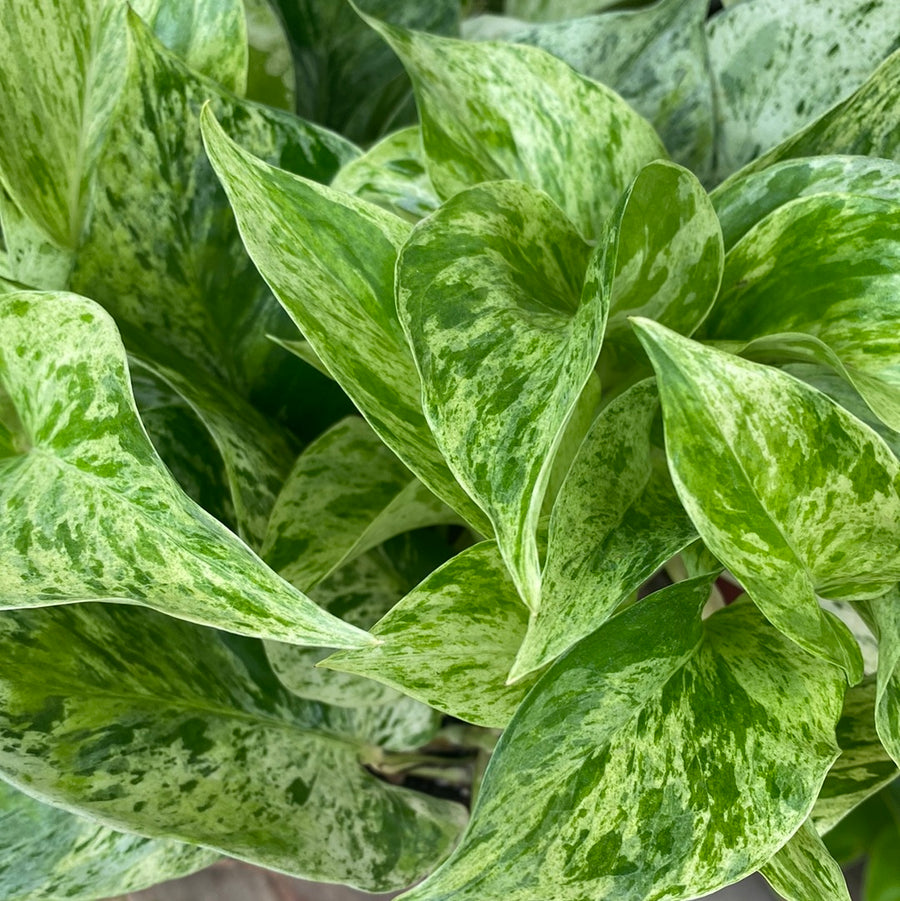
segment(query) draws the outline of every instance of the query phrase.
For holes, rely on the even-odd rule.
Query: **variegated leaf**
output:
[[[651,429],[659,409],[656,387],[651,381],[643,381],[624,393],[603,409],[587,434],[558,497],[551,516],[546,562],[543,574],[541,605],[531,620],[510,677],[514,679],[540,668],[601,625],[624,599],[633,592],[662,564],[697,538],[695,528],[681,506],[668,473],[664,451],[652,444]]]
[[[6,613],[0,620],[0,723],[5,739],[0,751],[0,768],[5,778],[40,798],[82,812],[110,826],[200,844],[239,858],[310,879],[347,882],[374,891],[402,887],[430,870],[454,842],[465,813],[457,805],[385,784],[366,771],[362,762],[378,759],[369,721],[350,711],[301,700],[283,689],[268,666],[260,642],[185,623],[136,607],[94,603]]]
[[[580,73],[613,89],[652,123],[674,160],[686,166],[703,178],[710,174],[712,163],[714,119],[705,25],[708,0],[663,0],[638,11],[631,9],[584,17],[577,10],[567,12],[563,21],[530,26],[498,17],[498,24],[504,24],[504,32],[495,38],[539,47],[567,63]]]
[[[203,130],[209,154],[232,202],[246,247],[277,296],[325,365],[359,408],[379,436],[423,482],[483,533],[490,530],[488,521],[457,484],[436,445],[422,411],[421,382],[399,323],[394,300],[394,270],[397,254],[410,226],[403,220],[371,204],[267,165],[231,142],[208,108],[203,115]]]
[[[748,231],[727,254],[720,298],[705,324],[704,334],[710,338],[746,341],[787,332],[811,336],[826,346],[801,341],[793,356],[830,364],[854,384],[878,416],[894,429],[900,429],[900,342],[896,336],[900,308],[900,200],[841,193],[804,197],[781,206]]]
[[[619,4],[622,0],[508,0],[504,5],[504,9],[507,15],[533,21],[549,21],[572,18],[599,12]]]
[[[596,252],[585,280],[591,250],[558,207],[544,193],[519,182],[492,182],[461,192],[415,228],[401,251],[397,266],[397,307],[422,379],[423,407],[436,441],[460,483],[490,518],[503,556],[524,601],[535,610],[540,598],[540,572],[535,532],[556,449],[581,392],[591,374],[599,352],[608,309],[610,276],[602,247]]]
[[[709,24],[709,56],[714,79],[718,122],[716,155],[719,180],[800,129],[860,85],[878,63],[896,49],[900,31],[900,6],[890,0],[835,0],[826,4],[815,0],[794,0],[789,5],[775,0],[753,0],[713,17]],[[823,152],[849,152],[825,148]]]
[[[285,29],[278,15],[268,0],[244,0],[247,28],[248,47],[247,98],[277,108],[292,111],[296,109],[296,75],[290,43]]]
[[[876,680],[871,675],[858,685],[850,688],[845,696],[842,714],[835,733],[842,753],[830,770],[819,793],[811,818],[819,834],[827,834],[860,805],[896,779],[900,772],[881,742],[876,732]]]
[[[610,301],[609,315],[600,367],[608,384],[636,366],[646,366],[646,360],[627,320],[632,316],[643,316],[653,319],[682,334],[689,335],[696,330],[714,304],[722,276],[723,262],[722,234],[716,214],[704,189],[691,173],[675,164],[659,160],[644,167],[626,191],[616,210],[611,228],[614,239],[606,253],[615,260],[615,273]]]
[[[0,781],[0,895],[7,901],[88,901],[139,890],[165,880],[181,877],[212,864],[219,857],[214,851],[170,841],[149,839],[116,831],[97,822],[45,804]]]
[[[484,726],[504,727],[534,680],[507,687],[505,679],[526,629],[527,611],[519,599],[494,542],[483,542],[459,554],[424,580],[370,630],[378,642],[369,653],[339,653],[326,658],[323,665],[343,672],[356,673],[380,681],[455,717]]]
[[[425,526],[458,521],[458,517],[422,485],[382,442],[363,419],[351,416],[336,424],[305,449],[288,476],[272,512],[261,554],[268,564],[298,588],[306,592],[347,561],[398,534]]]
[[[636,320],[636,328],[657,372],[666,436],[666,448],[675,488],[705,543],[736,577],[774,625],[806,649],[844,668],[853,683],[863,675],[859,648],[846,626],[821,610],[816,595],[836,600],[878,596],[900,577],[900,464],[877,434],[824,395],[780,371],[707,348],[647,320]]]
[[[751,172],[760,171],[781,160],[828,154],[842,154],[881,157],[900,162],[900,74],[900,50],[896,50],[884,61],[860,87],[813,122],[743,168],[734,178],[739,178]]]
[[[236,537],[194,503],[181,490],[158,457],[139,420],[130,387],[125,353],[111,318],[97,305],[76,295],[23,293],[0,297],[0,380],[10,402],[3,405],[13,453],[0,461],[0,507],[3,511],[0,574],[3,607],[10,608],[106,599],[146,605],[176,616],[234,631],[312,645],[353,646],[366,643],[366,635],[326,613],[274,573]]]
[[[411,77],[416,94],[429,176],[439,195],[445,199],[466,188],[488,180],[517,179],[545,191],[561,206],[586,238],[597,238],[621,193],[643,165],[667,154],[653,127],[611,90],[576,73],[567,64],[536,48],[509,44],[466,42],[413,32],[368,18],[400,57]]]
[[[709,594],[709,577],[677,584],[625,610],[563,656],[531,691],[502,736],[487,771],[466,834],[452,856],[435,874],[404,897],[412,901],[467,901],[495,896],[516,901],[538,898],[571,901],[604,898],[638,901],[649,898],[693,899],[733,882],[767,862],[806,819],[827,769],[837,755],[833,729],[840,715],[843,681],[839,670],[809,655],[798,655],[795,646],[769,625],[751,603],[737,603],[700,622],[700,610]]]
[[[297,62],[297,97],[299,114],[309,120],[321,123],[362,144],[368,144],[381,138],[386,132],[415,122],[415,108],[409,81],[395,55],[359,17],[351,3],[314,0],[274,0],[289,33]],[[356,6],[376,17],[413,29],[452,35],[459,32],[460,0],[357,0]]]
[[[822,901],[850,901],[850,895],[841,868],[826,848],[811,821],[807,820],[783,847],[761,869],[762,875],[777,894],[787,901],[808,901],[812,898]]]
[[[410,127],[390,134],[360,157],[347,163],[335,177],[331,187],[353,194],[414,222],[438,208],[440,201],[435,193],[425,168],[426,162],[422,148],[421,130],[417,127]]]
[[[248,33],[243,0],[130,0],[131,7],[144,20],[164,46],[185,62],[193,70],[216,81],[227,89],[241,95],[246,91],[248,70]]]
[[[875,627],[879,642],[879,658],[877,696],[875,723],[879,737],[894,761],[900,765],[900,586],[896,586],[883,597],[870,601],[867,605],[868,617]]]
[[[772,164],[764,169],[733,178],[713,191],[710,196],[720,222],[726,251],[730,251],[754,226],[776,210],[800,198],[822,193],[867,196],[895,202],[900,201],[900,164],[889,160],[859,156],[832,155],[786,160]]]

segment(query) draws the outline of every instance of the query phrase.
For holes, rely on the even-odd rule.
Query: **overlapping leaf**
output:
[[[622,191],[643,165],[667,153],[651,126],[611,90],[574,72],[568,65],[535,48],[510,44],[464,42],[410,31],[369,19],[400,57],[413,80],[430,178],[439,195],[445,199],[468,187],[487,180],[517,179],[544,190],[561,206],[586,238],[597,238]]]
[[[894,761],[900,766],[900,710],[897,705],[900,698],[900,587],[895,587],[883,597],[869,602],[867,608],[869,618],[875,625],[879,641],[879,659],[877,697],[875,721],[879,737]]]
[[[576,18],[597,10],[599,3],[587,3],[583,12],[570,3],[563,21],[532,26],[498,17],[495,24],[503,27],[502,39],[539,47],[571,65],[578,72],[612,88],[653,124],[674,160],[702,176],[709,175],[712,163],[714,131],[713,102],[704,24],[708,6],[707,0],[663,0],[638,11],[632,9]]]
[[[844,667],[853,682],[862,676],[859,649],[846,627],[820,609],[816,594],[836,600],[881,595],[900,575],[897,547],[900,524],[900,465],[883,441],[865,425],[820,393],[778,371],[707,348],[647,320],[636,321],[637,330],[657,372],[666,433],[666,448],[676,490],[705,543],[738,579],[771,622],[809,651]]]
[[[458,718],[481,725],[504,727],[534,680],[507,687],[505,679],[526,629],[527,611],[519,599],[494,542],[483,542],[459,554],[424,580],[370,630],[378,640],[371,653],[340,653],[327,658],[324,665],[344,672],[357,673],[390,685]]]
[[[463,492],[443,460],[422,412],[420,380],[398,321],[394,301],[393,273],[397,255],[409,227],[403,220],[371,204],[279,170],[241,150],[227,136],[208,109],[202,118],[208,152],[234,207],[248,251],[312,347],[382,439],[423,482],[478,529],[490,530],[485,517]]]
[[[774,0],[758,0],[739,5],[711,19],[709,30],[709,55],[714,78],[719,129],[717,140],[717,164],[720,179],[796,132],[862,83],[877,64],[895,49],[900,29],[900,8],[890,0],[838,0],[825,4],[812,0],[796,0],[788,5]],[[821,152],[853,152],[823,147]]]
[[[780,897],[789,901],[808,901],[811,897],[823,901],[850,901],[850,896],[841,868],[827,850],[811,821],[807,820],[791,838],[761,870],[763,876]]]
[[[712,892],[763,865],[805,821],[827,769],[837,755],[833,730],[840,714],[843,683],[838,669],[808,655],[798,655],[795,646],[770,626],[750,603],[732,605],[701,623],[699,613],[709,591],[709,577],[680,583],[625,611],[575,647],[549,670],[524,701],[497,746],[474,808],[469,829],[451,858],[429,879],[406,896],[411,901],[550,898],[560,901],[612,898],[634,901],[651,897],[690,899]]]
[[[238,539],[193,503],[179,488],[151,446],[138,417],[130,387],[124,351],[110,317],[94,303],[74,295],[25,293],[0,297],[0,379],[8,400],[4,407],[8,454],[0,464],[0,507],[3,511],[0,571],[4,607],[62,604],[79,600],[113,599],[155,607],[172,615],[236,631],[313,645],[354,646],[365,642],[364,634],[324,612],[273,572]]]
[[[39,802],[0,780],[0,895],[7,901],[46,901],[66,899],[88,901],[139,890],[164,880],[185,876],[214,862],[219,855],[206,849],[170,841],[149,839],[116,831],[91,820]]]
[[[596,419],[586,437],[564,483],[551,516],[546,563],[543,574],[541,605],[531,620],[510,677],[515,678],[538,669],[598,627],[631,592],[635,591],[655,570],[696,538],[695,528],[681,506],[669,476],[663,451],[652,444],[651,427],[658,412],[658,395],[652,382],[641,382],[614,400]]]
[[[893,428],[900,429],[900,342],[897,338],[900,280],[900,201],[871,195],[820,194],[785,203],[748,231],[728,253],[720,299],[707,321],[704,334],[720,339],[749,341],[766,336],[762,349],[777,350],[783,343],[785,355],[803,356],[832,365],[858,389],[877,415]]]
[[[6,738],[0,753],[0,770],[10,781],[49,801],[68,806],[110,825],[204,845],[234,856],[307,878],[347,882],[374,891],[402,887],[431,869],[455,839],[464,813],[457,805],[385,784],[368,773],[360,762],[375,755],[369,722],[359,722],[354,712],[303,701],[283,690],[266,662],[260,642],[199,627],[135,607],[81,604],[7,613],[0,620],[0,725]]]
[[[595,253],[585,280],[591,250],[561,211],[545,194],[522,183],[490,182],[458,194],[413,230],[397,263],[397,307],[422,379],[423,406],[437,443],[460,483],[491,519],[503,555],[524,600],[534,610],[540,601],[540,573],[535,531],[554,455],[581,391],[593,370],[600,349],[609,301],[609,276],[602,248]]]
[[[350,416],[332,427],[303,452],[289,475],[271,515],[262,552],[264,559],[286,579],[302,590],[309,590],[343,563],[397,534],[417,528],[457,520],[456,515],[423,486],[380,440],[363,419]]]

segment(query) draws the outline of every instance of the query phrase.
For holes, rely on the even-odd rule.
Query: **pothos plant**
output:
[[[102,898],[196,870],[225,854],[293,874],[380,891],[410,887],[409,901],[695,899],[757,870],[788,901],[848,899],[839,859],[870,855],[868,899],[882,901],[898,892],[900,680],[900,6],[892,0],[745,0],[711,16],[706,0],[664,0],[638,9],[597,11],[610,3],[509,0],[505,14],[465,18],[456,3],[211,0],[1,0],[0,5],[0,605],[0,895],[5,899]]]

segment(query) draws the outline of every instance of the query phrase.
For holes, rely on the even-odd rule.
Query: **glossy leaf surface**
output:
[[[701,622],[698,614],[709,592],[709,578],[678,583],[627,610],[580,643],[549,670],[522,704],[494,752],[466,834],[447,864],[405,897],[417,901],[552,897],[557,901],[583,901],[604,896],[633,901],[655,896],[674,900],[700,897],[740,878],[765,863],[805,820],[827,770],[837,755],[833,729],[840,714],[843,681],[838,670],[797,650],[749,604],[736,604]]]
[[[850,901],[850,895],[841,868],[827,850],[811,821],[807,820],[791,838],[761,870],[762,875],[779,896],[787,901],[807,901],[812,897],[822,901]]]
[[[269,569],[241,541],[193,503],[177,485],[156,454],[138,418],[129,382],[125,353],[111,319],[94,303],[74,295],[24,293],[0,298],[0,379],[9,399],[4,419],[11,438],[8,456],[0,459],[0,509],[4,510],[1,573],[4,607],[62,604],[80,600],[115,599],[154,607],[172,615],[230,630],[307,644],[358,645],[366,636],[324,612]]]

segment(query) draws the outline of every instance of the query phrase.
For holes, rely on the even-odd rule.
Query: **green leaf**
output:
[[[436,441],[460,483],[491,519],[501,551],[523,598],[532,609],[537,609],[540,593],[540,572],[535,532],[554,457],[575,404],[595,365],[606,319],[609,279],[602,250],[597,252],[585,282],[590,250],[558,207],[543,193],[518,182],[492,182],[461,192],[413,230],[397,263],[397,307],[422,379],[423,406]]]
[[[774,891],[787,901],[808,901],[811,897],[821,901],[850,901],[850,896],[841,868],[827,850],[811,821],[807,820],[783,847],[762,867],[760,871]]]
[[[528,615],[505,568],[495,542],[483,542],[463,552],[432,573],[370,630],[378,642],[369,653],[339,653],[326,658],[323,665],[340,671],[360,674],[394,687],[459,719],[485,726],[504,727],[534,680],[507,687],[505,679],[525,632]]]
[[[800,159],[789,159],[775,163],[758,172],[749,172],[730,179],[711,193],[711,199],[720,222],[726,251],[730,251],[755,225],[780,208],[799,198],[823,193],[867,196],[896,202],[900,200],[900,165],[888,160],[858,156],[820,156]]]
[[[900,81],[900,49],[886,59],[859,88],[816,120],[746,166],[735,177],[762,170],[781,160],[829,154],[841,154],[880,157],[900,161],[900,105],[898,101],[898,85]]]
[[[894,780],[898,774],[898,769],[880,741],[876,731],[876,679],[870,676],[858,685],[850,688],[845,696],[843,710],[836,732],[841,754],[830,770],[820,791],[811,818],[819,834],[827,834],[864,802]]]
[[[309,590],[341,565],[395,535],[421,527],[457,521],[456,515],[423,486],[382,442],[362,418],[348,417],[331,428],[305,449],[289,474],[272,512],[261,554],[269,565],[302,591]]]
[[[875,721],[879,737],[894,761],[900,765],[900,709],[897,704],[900,699],[900,586],[896,586],[883,597],[870,601],[865,608],[875,626],[879,642],[879,657],[877,699]]]
[[[646,361],[628,321],[630,316],[642,316],[653,319],[682,334],[689,335],[696,330],[714,304],[722,276],[723,258],[722,234],[716,214],[703,187],[690,172],[672,163],[658,161],[644,167],[626,191],[616,211],[611,228],[614,238],[606,252],[616,263],[601,369],[609,382],[634,366],[645,367]]]
[[[545,191],[562,207],[586,238],[597,238],[620,195],[643,165],[667,153],[652,127],[611,90],[574,72],[569,66],[537,48],[509,44],[464,42],[413,32],[367,18],[400,57],[413,80],[429,174],[438,194],[445,199],[468,187],[488,180],[517,179]]]
[[[368,144],[382,137],[388,131],[415,121],[415,110],[409,81],[395,55],[363,22],[348,2],[322,2],[318,0],[275,0],[291,39],[296,59],[298,112],[305,118],[327,126],[362,144]],[[358,7],[378,18],[417,30],[449,34],[459,32],[460,0],[358,0]]]
[[[39,802],[0,780],[0,893],[6,901],[36,901],[40,899],[68,899],[86,901],[137,891],[162,881],[185,876],[215,862],[218,856],[215,852],[170,841],[154,840],[119,832],[88,819]]]
[[[464,813],[457,805],[388,785],[367,773],[362,762],[377,755],[367,721],[360,722],[353,712],[300,700],[280,687],[258,641],[217,632],[137,608],[118,605],[82,604],[6,613],[0,621],[0,724],[6,739],[0,751],[0,770],[10,781],[42,799],[71,808],[110,826],[196,843],[274,869],[320,881],[342,881],[376,891],[401,887],[422,876],[447,852],[460,827]]]
[[[619,5],[623,0],[505,0],[504,9],[508,16],[534,21],[550,21],[560,19],[566,19],[598,12]]]
[[[835,600],[880,596],[900,575],[900,560],[896,552],[900,519],[900,464],[877,434],[822,394],[779,371],[728,355],[681,337],[648,320],[636,320],[635,326],[657,372],[665,425],[667,454],[677,492],[706,545],[732,572],[774,625],[810,652],[843,667],[853,683],[862,676],[860,652],[847,628],[820,609],[816,594]]]
[[[697,538],[695,528],[681,506],[668,473],[664,452],[651,440],[651,429],[659,409],[656,387],[650,380],[637,384],[610,403],[596,419],[583,442],[561,490],[551,516],[546,563],[543,574],[541,605],[531,620],[510,677],[514,679],[538,669],[601,625],[623,600],[633,592],[665,562]]]
[[[179,488],[158,457],[141,425],[131,392],[125,354],[113,322],[99,306],[75,295],[23,293],[0,298],[0,379],[16,418],[6,423],[16,438],[15,453],[0,460],[0,509],[4,510],[0,578],[5,608],[108,599],[147,605],[175,616],[239,632],[313,645],[355,646],[367,639],[361,632],[324,612],[272,571],[236,537],[196,505]]]
[[[691,899],[731,884],[765,863],[805,820],[828,768],[838,754],[833,731],[840,713],[843,684],[840,671],[808,655],[802,655],[748,603],[737,603],[700,622],[700,609],[709,594],[710,578],[679,583],[629,608],[572,649],[547,672],[525,700],[501,738],[486,773],[467,832],[449,860],[428,880],[405,896],[410,901],[547,898],[562,901],[608,898],[637,901],[649,898]]]
[[[503,39],[541,48],[567,63],[580,73],[613,89],[652,124],[675,161],[706,178],[712,167],[714,118],[705,26],[708,0],[662,0],[641,10],[630,9],[574,19],[580,12],[566,11],[565,21],[531,26],[498,18],[498,25],[505,24]]]
[[[426,162],[421,144],[421,130],[417,127],[412,127],[390,134],[360,157],[347,163],[335,177],[332,187],[355,195],[414,222],[422,218],[439,207],[440,201],[435,194],[426,170]]]
[[[164,46],[197,72],[216,81],[229,90],[241,95],[246,91],[248,72],[248,38],[244,4],[241,0],[132,0],[131,7],[144,20]]]
[[[248,72],[246,98],[277,108],[292,111],[296,108],[296,76],[290,43],[284,27],[269,0],[244,0],[248,37]]]
[[[712,18],[708,26],[710,63],[714,75],[715,101],[719,123],[717,134],[717,167],[720,180],[797,131],[860,85],[878,63],[895,49],[900,26],[900,6],[890,0],[836,0],[825,5],[817,0],[796,0],[788,5],[775,0],[753,0]],[[822,147],[819,152],[860,152]]]
[[[868,901],[900,901],[900,862],[897,857],[897,846],[900,829],[896,821],[896,811],[895,815],[869,848],[869,855],[863,883],[863,897]]]
[[[778,208],[746,233],[728,253],[719,300],[707,320],[703,334],[716,339],[748,341],[781,333],[799,333],[798,337],[771,338],[756,352],[784,344],[792,349],[792,357],[830,364],[857,388],[878,416],[893,428],[900,429],[900,343],[897,339],[898,293],[900,286],[900,201],[849,194],[822,194],[794,200]],[[804,334],[818,341],[803,341]]]
[[[269,166],[232,143],[208,108],[203,115],[203,128],[209,156],[231,200],[249,253],[318,356],[358,407],[378,435],[425,484],[483,533],[491,529],[486,519],[458,485],[437,448],[422,411],[421,382],[398,320],[394,300],[394,265],[409,225],[371,204]]]

